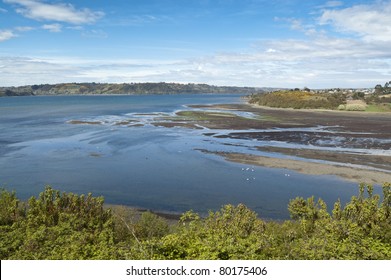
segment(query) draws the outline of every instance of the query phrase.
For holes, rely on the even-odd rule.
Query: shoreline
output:
[[[316,112],[323,113],[333,113],[349,116],[355,115],[360,116],[368,114],[369,115],[378,115],[391,116],[391,112],[382,112],[360,111],[350,111],[342,110],[320,109],[297,109],[293,108],[273,107],[265,106],[252,103],[249,103],[247,100],[245,104],[253,108],[258,109],[267,110],[274,111],[272,110],[278,111],[299,112],[318,113]]]
[[[200,129],[207,128],[208,132],[202,135],[214,138],[252,141],[249,146],[267,154],[266,156],[256,155],[246,152],[242,154],[226,152],[216,152],[205,150],[204,152],[215,154],[222,156],[227,160],[239,163],[247,163],[272,168],[284,168],[311,175],[334,175],[352,181],[380,184],[391,181],[391,114],[381,113],[334,111],[330,110],[274,108],[244,103],[205,105],[186,105],[197,110],[177,110],[174,117],[159,117],[150,124],[167,128],[178,127],[190,129]],[[229,113],[236,111],[254,114],[252,118],[243,117],[239,114]],[[286,147],[272,144],[274,142],[290,144]],[[220,129],[227,130],[224,134],[214,133]],[[212,109],[227,111],[222,113],[210,111]],[[254,141],[259,141],[259,145],[253,146]],[[73,120],[74,125],[79,122]],[[283,159],[288,156],[293,158]]]
[[[213,138],[252,141],[249,146],[267,154],[266,156],[256,155],[250,153],[239,154],[224,152],[204,151],[222,156],[227,160],[242,163],[248,163],[271,168],[284,168],[311,175],[332,175],[341,177],[348,180],[379,184],[391,181],[391,114],[379,112],[338,111],[321,109],[308,109],[276,108],[261,106],[244,101],[239,103],[206,105],[188,104],[188,109],[175,111],[175,116],[158,116],[150,123],[155,126],[170,128],[176,127],[201,130],[207,127],[207,131],[202,135]],[[252,113],[252,117],[233,113],[236,112]],[[80,124],[77,120],[73,120],[72,124]],[[222,135],[218,130],[226,130]],[[216,112],[212,110],[221,110],[224,112]],[[285,148],[281,143],[288,144]],[[294,157],[286,159],[280,157]],[[89,123],[85,121],[80,123]]]
[[[361,168],[344,166],[322,163],[296,160],[292,159],[286,159],[240,153],[216,152],[205,150],[200,150],[201,152],[220,156],[229,161],[244,164],[248,164],[271,168],[287,169],[298,172],[302,174],[313,175],[324,175],[335,176],[354,182],[372,184],[383,184],[391,181],[391,171],[390,173]]]
[[[281,141],[289,143],[300,144],[299,148],[282,148],[278,146],[260,146],[256,147],[260,152],[275,153],[285,156],[292,156],[298,158],[295,159],[256,155],[249,153],[219,152],[200,150],[203,152],[218,155],[229,161],[244,164],[251,164],[271,168],[280,168],[292,170],[303,174],[314,175],[326,175],[337,176],[345,180],[373,184],[381,184],[391,181],[391,158],[388,152],[391,148],[391,143],[387,140],[391,139],[391,114],[383,112],[367,112],[341,111],[321,109],[307,109],[277,108],[250,104],[246,101],[240,104],[223,104],[208,106],[199,106],[209,109],[234,110],[249,112],[259,115],[262,119],[251,128],[260,129],[287,128],[298,129],[302,127],[317,127],[321,126],[332,128],[321,133],[303,133],[307,137],[306,141],[300,138],[300,133],[284,133],[252,132],[240,132],[228,133],[224,137],[234,139],[244,139],[262,141]],[[317,141],[328,137],[332,139],[337,136],[346,138],[345,142],[340,143],[338,147],[367,150],[378,149],[388,151],[383,155],[376,155],[336,151],[324,149],[321,143],[318,147]],[[237,120],[231,118],[229,127],[235,128]],[[357,165],[351,167],[343,164]],[[305,145],[312,145],[307,149]],[[363,165],[363,169],[356,166]],[[319,160],[325,162],[314,162]],[[369,142],[365,137],[369,137]],[[326,145],[327,148],[333,148]]]

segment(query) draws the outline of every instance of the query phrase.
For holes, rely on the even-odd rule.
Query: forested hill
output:
[[[70,83],[33,85],[16,87],[0,87],[0,96],[18,96],[41,95],[83,95],[116,94],[178,94],[201,93],[240,93],[249,94],[260,91],[260,88],[245,87],[215,86],[204,84],[190,84],[168,83],[160,82],[162,83],[124,83],[120,84],[102,83]]]

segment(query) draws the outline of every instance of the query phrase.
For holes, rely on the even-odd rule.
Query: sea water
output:
[[[37,196],[47,184],[58,190],[82,194],[91,193],[96,196],[104,196],[106,204],[119,204],[165,212],[181,213],[191,209],[202,214],[219,209],[222,205],[243,203],[258,213],[261,218],[284,219],[290,217],[286,207],[290,200],[298,196],[305,197],[315,196],[324,199],[330,208],[338,198],[344,203],[357,193],[357,184],[345,181],[333,176],[319,176],[305,175],[284,169],[260,167],[230,162],[217,155],[203,153],[199,150],[234,152],[255,152],[256,141],[249,144],[249,140],[221,139],[205,135],[212,131],[179,127],[170,128],[153,125],[159,118],[173,116],[177,110],[197,110],[186,106],[193,104],[220,104],[244,102],[239,95],[198,94],[194,95],[94,96],[52,96],[8,97],[0,98],[0,187],[15,191],[21,199]],[[124,120],[134,122],[121,125]]]

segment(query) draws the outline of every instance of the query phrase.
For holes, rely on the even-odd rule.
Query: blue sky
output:
[[[142,0],[117,1],[91,0],[80,1],[62,0],[56,1],[34,0],[0,0],[0,86],[13,86],[50,83],[73,82],[159,82],[204,83],[216,85],[325,88],[334,87],[370,87],[391,80],[391,0],[358,1],[246,0]]]

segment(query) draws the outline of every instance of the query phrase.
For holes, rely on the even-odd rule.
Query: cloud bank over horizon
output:
[[[338,1],[315,1],[308,3],[292,0],[290,6],[282,1],[275,1],[274,5],[262,0],[246,0],[223,3],[210,2],[178,5],[176,1],[136,1],[132,4],[114,0],[109,3],[90,3],[87,8],[82,1],[3,0],[0,4],[0,20],[8,23],[0,26],[0,86],[14,86],[32,84],[72,82],[161,82],[204,83],[217,85],[326,88],[331,87],[370,87],[391,80],[391,16],[391,1]]]

